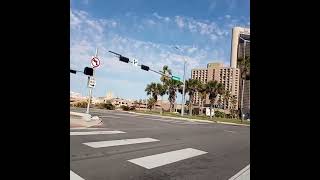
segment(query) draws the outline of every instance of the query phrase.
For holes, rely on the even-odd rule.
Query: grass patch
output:
[[[203,116],[197,115],[192,116],[188,115],[184,115],[183,118],[196,119],[203,120],[216,121],[225,122],[241,124],[245,124],[250,125],[250,122],[246,120],[245,119],[242,123],[240,119],[236,119],[224,118],[213,117],[211,120],[210,117],[209,117],[202,115]],[[181,115],[177,113],[163,112],[163,116],[174,117],[182,117]],[[156,111],[139,111],[137,110],[133,112],[148,114],[160,115],[160,113]]]

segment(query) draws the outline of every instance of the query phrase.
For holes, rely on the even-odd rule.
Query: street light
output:
[[[243,101],[244,97],[243,99],[244,91],[244,87],[245,81],[246,80],[242,79],[242,83],[241,98],[241,117],[242,121],[244,119],[243,106]],[[239,36],[239,38],[243,40],[244,41],[243,52],[243,60],[245,60],[245,53],[246,43],[249,42],[250,44],[250,40],[247,40]]]
[[[184,116],[184,111],[185,97],[185,75],[186,65],[186,61],[184,57],[184,56],[181,55],[181,49],[179,47],[175,46],[173,47],[178,50],[179,50],[181,56],[183,57],[184,61],[184,67],[183,82],[183,88],[182,101],[181,116]]]

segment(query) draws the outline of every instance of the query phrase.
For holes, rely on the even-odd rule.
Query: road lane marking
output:
[[[230,178],[228,179],[231,180],[249,180],[250,178],[250,164],[248,165],[244,168],[241,170],[236,174]]]
[[[122,117],[114,116],[98,116],[101,118],[120,118]]]
[[[149,156],[144,157],[135,159],[127,160],[130,162],[143,167],[147,169],[151,169],[157,167],[169,164],[180,161],[186,159],[201,155],[208,153],[206,152],[191,148],[185,148],[187,149],[182,149],[180,150],[163,153]]]
[[[126,133],[122,131],[88,131],[86,132],[70,132],[70,135],[92,135],[107,134],[113,134]]]
[[[80,177],[80,176],[76,174],[72,171],[70,169],[70,180],[84,180],[84,179]]]
[[[235,133],[237,132],[226,130],[223,130],[226,132]]]
[[[91,127],[85,128],[81,128],[77,127],[79,128],[70,128],[70,130],[98,130],[109,129],[107,128],[89,128]]]
[[[118,140],[104,141],[92,142],[82,143],[84,144],[91,147],[96,148],[106,147],[117,146],[133,144],[144,143],[150,142],[161,141],[156,139],[150,138],[138,138],[136,139],[124,139]]]

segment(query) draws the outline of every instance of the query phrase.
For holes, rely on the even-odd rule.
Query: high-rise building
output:
[[[193,79],[197,79],[203,83],[206,83],[212,80],[216,80],[218,82],[223,84],[226,90],[230,91],[231,95],[235,95],[237,99],[238,98],[239,92],[239,80],[240,72],[238,68],[224,67],[222,63],[209,63],[206,68],[196,69],[192,69],[191,74],[191,78]],[[198,92],[197,92],[194,97],[193,101],[191,102],[194,104],[199,104],[201,103],[201,99],[199,96]],[[229,102],[224,103],[223,99],[222,98],[222,103],[223,109],[230,109],[230,108],[232,104]],[[207,95],[206,99],[205,104],[210,104],[209,96]],[[235,106],[238,107],[238,104]],[[219,99],[220,97],[216,98]]]
[[[246,58],[246,59],[250,58],[250,28],[234,27],[232,30],[232,36],[231,55],[230,64],[232,68],[239,68],[240,70],[240,74],[242,74],[243,70],[239,63],[242,59]],[[250,114],[250,78],[242,78],[240,75],[239,88],[239,100],[238,98],[239,103],[239,107],[242,111],[243,114]]]

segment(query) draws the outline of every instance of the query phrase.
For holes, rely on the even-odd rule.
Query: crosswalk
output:
[[[183,125],[199,125],[208,124],[210,123],[203,122],[199,122],[183,120],[173,119],[162,117],[152,116],[144,115],[134,114],[116,113],[118,114],[108,115],[100,115],[99,117],[103,118],[107,118],[120,119],[124,117],[133,117],[148,120],[164,122],[169,123]]]
[[[121,135],[127,132],[116,130],[102,130],[105,128],[87,128],[86,131],[72,131],[75,130],[80,130],[73,128],[71,132],[70,131],[70,136],[76,136],[80,135],[85,136],[94,135],[107,136],[113,134],[114,140],[103,141],[85,142],[81,144],[95,149],[100,148],[105,148],[117,146],[123,146],[136,144],[155,143],[159,142],[159,139],[155,139],[151,137],[145,137],[130,139],[121,139]],[[136,157],[133,159],[129,159],[126,161],[146,169],[151,169],[166,165],[187,159],[206,154],[207,152],[200,150],[192,148],[186,148],[184,149],[178,149],[174,151],[164,152],[147,156],[141,157]],[[71,170],[70,171],[70,180],[83,180],[85,179]],[[82,130],[85,128],[81,129]]]

